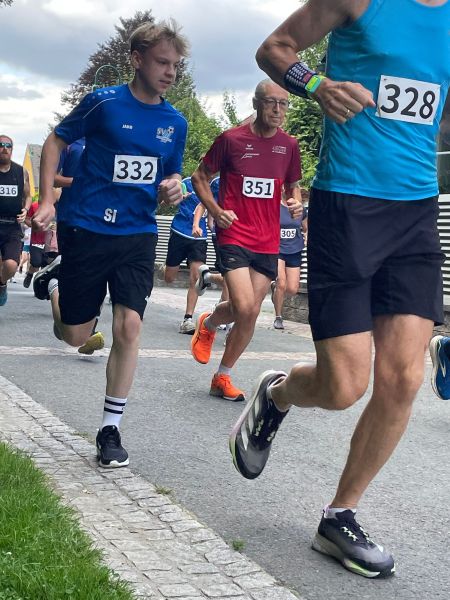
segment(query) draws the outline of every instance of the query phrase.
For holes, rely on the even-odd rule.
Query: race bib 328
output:
[[[440,98],[440,85],[427,82],[397,77],[381,75],[376,114],[379,118],[391,119],[419,124],[432,125],[433,123]]]

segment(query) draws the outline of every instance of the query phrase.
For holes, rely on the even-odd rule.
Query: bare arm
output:
[[[40,169],[40,194],[39,207],[33,218],[33,224],[37,229],[46,230],[53,219],[55,213],[54,204],[56,199],[53,189],[54,181],[59,162],[61,152],[68,146],[65,142],[53,132],[45,140],[42,150]]]
[[[192,175],[191,178],[194,189],[201,202],[212,216],[220,228],[227,229],[237,217],[233,210],[223,210],[215,201],[210,186],[210,181],[215,174],[210,173],[203,161]]]
[[[294,219],[298,218],[302,215],[303,211],[303,206],[302,201],[301,190],[298,182],[290,185],[286,186],[286,203],[292,218]]]
[[[21,223],[25,222],[28,210],[31,206],[32,200],[30,189],[29,175],[27,170],[25,169],[23,170],[24,176],[24,184],[22,202],[22,208],[21,212],[17,216],[17,222]]]
[[[367,6],[367,0],[309,0],[306,4],[296,11],[281,24],[263,43],[257,51],[256,59],[260,68],[264,71],[276,82],[284,87],[284,75],[291,66],[299,60],[298,53],[321,40],[332,30],[359,17]],[[326,115],[337,122],[342,124],[368,106],[375,106],[371,92],[358,83],[352,82],[335,82],[326,77],[313,95]]]
[[[206,211],[204,206],[200,203],[196,208],[194,211],[193,215],[193,219],[192,234],[196,237],[200,237],[203,233],[201,228],[200,225],[200,221],[201,219],[204,215]]]

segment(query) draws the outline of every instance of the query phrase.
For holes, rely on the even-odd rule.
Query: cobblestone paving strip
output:
[[[98,468],[93,444],[88,442],[8,380],[0,376],[0,440],[30,455],[37,466],[48,475],[50,483],[66,504],[74,508],[79,513],[81,525],[104,553],[104,562],[124,579],[130,582],[139,598],[157,599],[198,600],[202,598],[218,600],[298,600],[298,596],[280,584],[255,563],[232,549],[212,530],[200,523],[193,514],[183,508],[166,495],[160,494],[153,485],[127,468],[108,470]]]

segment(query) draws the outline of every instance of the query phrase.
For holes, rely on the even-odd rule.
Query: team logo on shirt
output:
[[[273,146],[272,151],[274,153],[282,154],[286,154],[287,150],[288,149],[284,146],[283,146],[275,145],[277,146]]]
[[[174,127],[172,126],[167,127],[169,128],[165,128],[159,127],[157,129],[157,133],[156,138],[162,142],[164,143],[171,142],[173,141],[172,137],[174,133]]]
[[[259,156],[259,153],[254,152],[254,148],[253,148],[252,144],[246,144],[246,151],[241,158],[241,159],[252,158],[256,156]]]

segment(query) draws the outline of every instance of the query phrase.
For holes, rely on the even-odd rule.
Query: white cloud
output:
[[[222,93],[226,90],[236,95],[238,114],[244,117],[251,111],[252,92],[257,82],[264,77],[254,61],[255,51],[264,38],[301,3],[297,0],[167,0],[157,3],[150,3],[146,0],[78,0],[16,0],[10,8],[0,8],[2,23],[2,54],[0,58],[0,80],[9,86],[0,96],[0,121],[15,141],[15,159],[21,163],[26,143],[41,143],[48,131],[47,125],[53,121],[53,113],[61,110],[60,96],[78,77],[87,64],[90,55],[97,50],[97,45],[112,36],[120,17],[130,18],[138,11],[151,10],[157,20],[173,16],[181,24],[192,45],[190,62],[198,92],[216,115],[222,112]],[[5,99],[6,93],[15,98]]]

